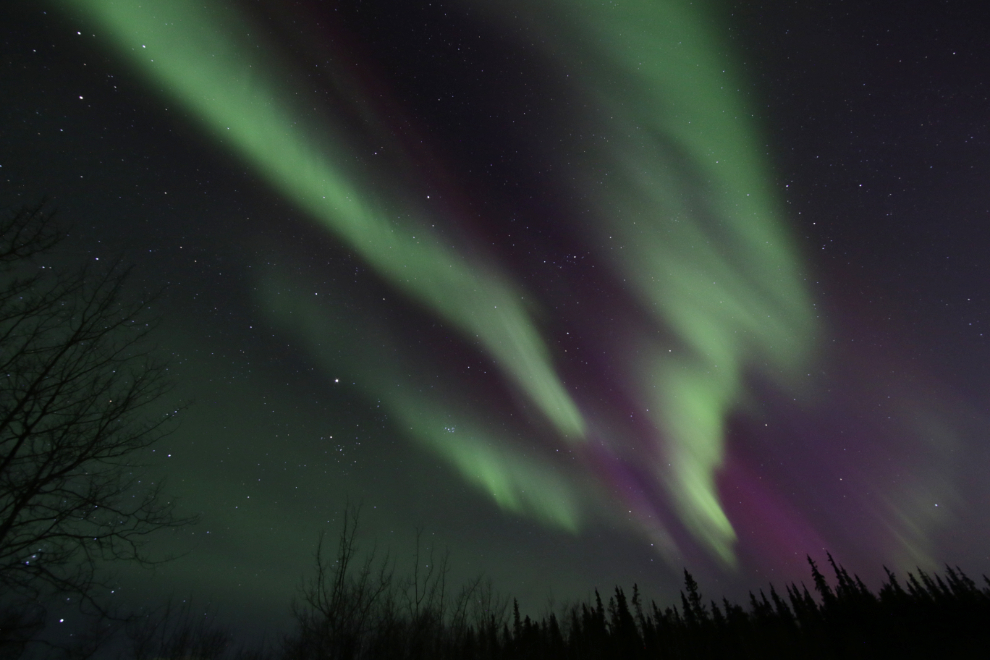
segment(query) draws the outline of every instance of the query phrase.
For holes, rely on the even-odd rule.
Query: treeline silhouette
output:
[[[501,597],[488,582],[478,579],[451,595],[447,587],[447,555],[423,552],[417,539],[413,575],[398,579],[389,558],[367,553],[359,560],[355,542],[356,518],[345,516],[344,527],[335,555],[327,552],[322,536],[316,553],[316,570],[293,605],[294,629],[273,646],[263,650],[233,649],[231,636],[184,610],[178,616],[150,617],[133,636],[132,658],[190,658],[384,660],[522,660],[675,659],[874,658],[990,658],[990,579],[982,588],[957,568],[946,567],[944,574],[909,573],[903,583],[890,570],[877,594],[828,556],[834,577],[830,583],[809,556],[813,589],[792,583],[779,592],[773,585],[750,596],[746,605],[704,599],[696,581],[686,569],[679,603],[662,608],[653,601],[646,602],[636,585],[630,595],[618,586],[605,602],[596,589],[593,601],[575,603],[536,618],[520,615],[517,601]]]
[[[705,601],[694,578],[685,570],[681,604],[660,608],[655,602],[645,603],[636,585],[629,596],[618,586],[605,604],[596,589],[594,602],[579,603],[536,620],[521,616],[515,600],[510,611],[482,584],[470,585],[450,606],[450,612],[437,600],[418,612],[404,612],[398,602],[386,596],[379,608],[367,607],[376,592],[364,578],[341,588],[341,607],[297,610],[298,629],[286,639],[279,657],[302,660],[312,658],[550,659],[569,660],[627,659],[908,658],[990,658],[990,585],[981,589],[960,570],[947,567],[944,575],[911,572],[903,585],[891,571],[878,593],[871,592],[857,576],[851,576],[829,556],[836,583],[832,587],[809,556],[816,598],[804,585],[787,585],[782,596],[773,586],[749,597],[748,607],[727,601]]]
[[[31,647],[6,620],[0,623],[0,658],[37,657],[76,657],[113,657],[140,660],[577,660],[621,659],[637,660],[897,658],[990,658],[990,580],[984,575],[982,588],[957,568],[946,567],[944,574],[909,573],[903,583],[890,570],[877,594],[828,556],[834,578],[829,582],[809,556],[813,589],[792,583],[781,593],[772,585],[749,596],[747,604],[704,599],[696,580],[685,570],[680,602],[662,608],[654,601],[646,602],[636,585],[629,594],[619,586],[605,601],[596,589],[593,600],[571,604],[537,618],[520,615],[518,602],[499,595],[490,582],[478,578],[451,594],[447,587],[448,555],[422,551],[417,539],[413,574],[400,580],[387,556],[378,558],[373,551],[360,557],[355,542],[355,521],[347,518],[335,555],[326,554],[322,536],[318,545],[315,574],[305,583],[292,607],[294,626],[273,644],[256,649],[238,642],[237,636],[220,624],[215,610],[204,611],[189,600],[173,600],[157,610],[128,618],[123,629],[96,625],[88,639],[72,647]]]

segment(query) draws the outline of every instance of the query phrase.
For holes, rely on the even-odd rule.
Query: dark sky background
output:
[[[767,583],[806,579],[806,554],[824,560],[825,550],[876,586],[884,564],[901,569],[957,564],[974,575],[990,570],[990,257],[989,12],[977,2],[798,2],[685,4],[685,15],[631,1],[626,24],[592,3],[244,1],[169,25],[162,3],[145,2],[137,13],[162,14],[162,32],[116,34],[87,3],[3,2],[0,13],[0,203],[8,207],[48,197],[72,231],[61,259],[125,258],[148,288],[167,284],[158,343],[171,360],[179,399],[195,401],[151,460],[200,524],[155,542],[182,557],[150,574],[124,569],[120,597],[142,603],[173,591],[213,600],[230,621],[281,626],[321,530],[336,534],[346,501],[362,503],[362,543],[389,549],[405,572],[417,528],[438,548],[449,548],[455,584],[482,572],[530,611],[634,581],[661,604],[675,598],[686,566],[710,596],[738,597]],[[153,68],[170,57],[166,32],[194,58],[214,47],[233,84],[289,128],[278,138],[235,103],[209,115],[217,80],[190,65],[187,80],[205,80],[199,106]],[[351,183],[366,215],[396,233],[349,234],[339,223],[346,194],[322,211],[273,164],[306,147]],[[252,130],[265,134],[262,151],[246,153]],[[150,53],[135,55],[127,39],[148,40]],[[724,176],[705,159],[726,157]],[[231,117],[231,138],[215,122]]]

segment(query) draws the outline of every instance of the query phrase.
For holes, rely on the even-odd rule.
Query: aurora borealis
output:
[[[320,529],[332,527],[347,498],[364,502],[364,536],[401,556],[418,526],[451,551],[458,577],[484,572],[537,608],[550,591],[564,598],[617,582],[635,582],[659,594],[676,588],[685,565],[715,589],[748,589],[773,577],[801,579],[805,555],[829,551],[866,576],[885,563],[896,568],[987,561],[987,416],[990,279],[982,252],[988,232],[986,89],[972,87],[980,59],[966,23],[946,14],[942,36],[916,47],[919,24],[868,13],[856,17],[880,55],[845,36],[856,20],[819,8],[748,9],[721,3],[461,2],[404,4],[61,0],[43,9],[25,2],[4,11],[4,25],[26,26],[5,36],[4,125],[0,170],[5,205],[47,194],[77,228],[76,256],[126,255],[150,284],[168,283],[160,350],[172,354],[178,397],[196,400],[153,461],[201,523],[161,544],[186,555],[156,573],[159,586],[194,590],[247,617],[281,617]]]

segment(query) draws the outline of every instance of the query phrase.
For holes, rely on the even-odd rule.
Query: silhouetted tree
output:
[[[147,660],[169,658],[195,658],[203,660],[215,660],[224,656],[231,644],[232,634],[217,622],[216,610],[199,611],[191,597],[182,600],[170,599],[161,607],[131,620],[127,627],[127,636],[130,642],[130,657],[134,660]]]
[[[147,479],[139,468],[140,453],[167,433],[176,411],[152,411],[169,387],[165,365],[155,358],[145,342],[153,325],[145,320],[147,303],[129,301],[124,293],[129,271],[114,264],[101,268],[59,269],[46,262],[64,237],[43,205],[5,212],[0,219],[0,605],[17,608],[16,601],[36,601],[50,593],[75,594],[83,604],[100,608],[94,593],[104,583],[103,562],[120,560],[153,563],[144,546],[151,532],[191,522],[177,516],[160,483]]]

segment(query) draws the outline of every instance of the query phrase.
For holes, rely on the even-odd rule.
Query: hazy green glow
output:
[[[440,383],[437,387],[423,388],[423,381],[433,382],[429,377],[434,367],[411,356],[400,357],[387,331],[368,318],[350,316],[336,321],[332,313],[339,305],[300,292],[313,290],[313,285],[283,275],[258,282],[258,303],[276,324],[305,343],[309,353],[322,363],[325,373],[354,373],[356,384],[369,399],[381,402],[396,428],[406,430],[411,438],[443,458],[481,492],[489,496],[504,510],[534,518],[547,525],[575,533],[581,524],[579,488],[534,442],[525,447],[505,434],[492,432],[492,425],[480,421],[471,403]]]
[[[662,331],[672,331],[674,340],[643,337],[634,352],[644,408],[650,409],[660,449],[656,475],[664,482],[686,526],[717,558],[733,564],[735,533],[719,502],[715,478],[724,456],[724,418],[741,402],[746,372],[758,371],[785,387],[793,387],[812,342],[815,318],[795,251],[783,229],[752,122],[720,43],[708,29],[715,23],[698,2],[684,0],[605,2],[587,0],[505,4],[481,0],[481,6],[510,20],[525,16],[587,98],[594,115],[572,118],[602,140],[581,159],[595,169],[577,173],[594,203],[590,239],[605,247],[619,276],[629,283]]]
[[[278,77],[249,36],[252,28],[218,3],[202,4],[186,0],[76,0],[75,4],[109,30],[119,46],[152,81],[196,116],[218,141],[241,156],[265,176],[266,180],[353,248],[385,278],[458,327],[468,337],[475,338],[566,438],[575,441],[582,439],[585,422],[554,371],[546,345],[520,302],[521,296],[515,287],[478,263],[469,263],[449,248],[432,239],[422,226],[390,222],[385,205],[376,203],[385,193],[368,182],[355,182],[342,165],[354,156],[324,137],[328,127],[307,126],[307,113],[281,100],[297,96],[292,88],[275,83]]]

